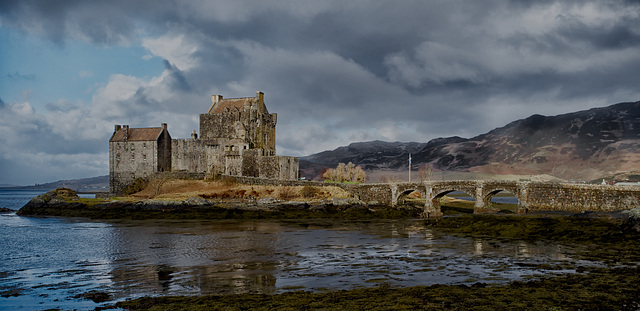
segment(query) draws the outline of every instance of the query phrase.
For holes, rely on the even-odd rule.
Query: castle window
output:
[[[131,150],[134,150],[135,148],[135,146],[132,142],[131,146]]]
[[[144,155],[143,153],[143,161],[146,161],[146,157],[147,158],[145,153]]]
[[[133,152],[131,155],[131,159],[132,161],[135,160],[135,155]]]
[[[143,142],[143,147],[146,148],[146,142]]]

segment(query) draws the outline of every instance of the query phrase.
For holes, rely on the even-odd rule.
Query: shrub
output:
[[[306,198],[310,198],[316,196],[319,192],[317,188],[309,185],[305,185],[300,191],[300,195]]]
[[[145,179],[140,177],[136,179],[135,178],[134,182],[128,185],[124,188],[122,192],[124,195],[128,195],[136,193],[143,190],[148,185],[148,181]]]
[[[359,166],[357,166],[351,162],[347,163],[349,164],[339,163],[335,169],[329,169],[324,172],[322,176],[325,180],[329,181],[342,182],[351,182],[362,183],[366,181],[366,174],[363,169]]]
[[[280,199],[285,200],[290,200],[296,197],[296,192],[290,187],[281,187],[279,193],[279,195]]]

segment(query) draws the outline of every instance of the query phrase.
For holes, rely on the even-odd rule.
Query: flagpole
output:
[[[409,184],[411,181],[411,154],[409,154]]]

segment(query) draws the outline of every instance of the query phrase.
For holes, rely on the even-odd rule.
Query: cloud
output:
[[[405,1],[401,3],[363,0],[302,2],[294,1],[55,1],[26,0],[0,3],[0,26],[47,38],[61,46],[76,39],[99,46],[123,45],[142,46],[149,51],[140,62],[156,57],[165,60],[161,73],[150,76],[137,76],[130,73],[114,72],[94,89],[90,103],[69,99],[47,99],[46,109],[27,100],[1,104],[0,129],[15,162],[24,154],[43,152],[42,157],[63,166],[65,156],[90,166],[89,154],[103,154],[114,124],[129,124],[134,127],[158,126],[162,122],[168,123],[173,137],[187,137],[192,129],[198,127],[198,114],[207,111],[212,93],[232,97],[254,96],[255,91],[264,91],[269,111],[278,113],[278,154],[305,155],[363,140],[427,141],[441,136],[474,136],[534,113],[550,115],[640,99],[636,76],[640,68],[640,3],[629,1],[515,1],[497,2]],[[38,74],[15,73],[7,74],[8,79],[37,79]],[[77,73],[79,77],[89,77],[89,71]]]
[[[168,34],[158,37],[142,39],[142,45],[150,51],[153,55],[161,57],[165,59],[179,70],[188,70],[198,65],[198,61],[194,56],[198,50],[198,46],[197,43],[191,41],[183,34]]]

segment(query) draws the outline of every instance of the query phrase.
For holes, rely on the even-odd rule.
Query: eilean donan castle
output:
[[[207,113],[200,115],[200,138],[194,131],[189,139],[172,139],[164,122],[161,127],[151,128],[131,128],[127,125],[116,125],[115,130],[109,142],[110,154],[110,192],[121,193],[122,189],[139,178],[149,179],[165,172],[187,173],[193,175],[211,176],[218,175],[246,176],[288,180],[297,179],[299,170],[299,161],[297,157],[276,156],[276,127],[277,117],[276,113],[269,113],[264,102],[264,94],[258,91],[255,97],[225,99],[220,95],[213,95],[211,105]]]

